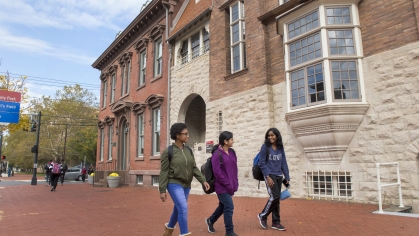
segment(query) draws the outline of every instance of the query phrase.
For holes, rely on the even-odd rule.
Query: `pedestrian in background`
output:
[[[82,171],[82,181],[85,182],[85,178],[86,178],[87,171],[85,167],[86,166],[83,166]]]
[[[91,164],[88,169],[87,173],[89,174],[87,175],[92,175],[90,174],[94,173],[94,169],[93,164]]]
[[[161,202],[165,202],[167,198],[166,189],[169,193],[174,203],[174,207],[169,222],[165,224],[164,232],[163,236],[168,236],[172,235],[176,224],[179,223],[180,233],[181,235],[191,235],[188,229],[188,206],[187,202],[191,186],[192,178],[195,177],[200,183],[204,185],[206,189],[209,189],[210,187],[205,178],[196,165],[194,157],[191,149],[184,144],[188,142],[189,134],[186,124],[182,123],[176,123],[171,126],[170,131],[171,139],[175,140],[175,143],[165,149],[161,155],[161,169],[159,179],[159,187]],[[172,149],[172,156],[170,161],[169,158],[169,147]]]
[[[285,154],[281,135],[278,129],[274,128],[269,128],[265,135],[265,141],[261,148],[260,154],[259,165],[263,174],[267,188],[268,193],[270,196],[262,212],[257,216],[260,224],[265,230],[267,227],[267,218],[271,212],[272,214],[272,229],[282,230],[286,230],[286,228],[280,224],[280,198],[283,175],[285,176],[285,180],[284,184],[288,185],[290,180],[289,171]],[[266,161],[266,153],[269,148],[269,157]]]
[[[51,175],[51,171],[50,167],[52,163],[52,160],[50,160],[44,167],[46,174],[45,178],[46,180],[46,185],[49,186],[51,185],[50,179]]]
[[[232,218],[233,214],[234,206],[232,197],[238,189],[238,174],[237,157],[234,150],[232,148],[234,142],[233,133],[224,130],[219,136],[219,144],[213,146],[211,160],[214,179],[214,189],[219,200],[219,205],[210,217],[205,219],[209,233],[215,233],[214,224],[223,214],[224,216],[224,222],[226,230],[226,236],[237,236],[234,231],[234,227]]]
[[[51,187],[51,192],[54,191],[56,191],[57,184],[61,174],[62,165],[60,164],[58,160],[54,161],[56,162],[52,162],[52,164],[50,166],[51,173],[50,178],[52,189]]]
[[[61,180],[61,186],[63,185],[64,179],[65,174],[68,169],[68,165],[66,164],[64,159],[61,159],[62,167],[60,176]]]

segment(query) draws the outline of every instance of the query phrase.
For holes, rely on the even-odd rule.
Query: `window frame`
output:
[[[102,108],[106,108],[107,100],[107,92],[108,88],[107,83],[109,81],[105,80],[103,82],[103,89],[102,93],[103,91],[102,107]]]
[[[144,155],[144,133],[145,126],[144,121],[144,113],[140,113],[138,114],[137,115],[137,157],[143,157]]]
[[[318,60],[324,60],[323,49],[323,42],[322,37],[320,29],[317,33],[317,31],[312,32],[309,34],[305,34],[301,37],[297,37],[291,41],[289,42],[287,42],[288,52],[289,53],[288,57],[288,61],[290,69],[294,70],[294,68],[297,68],[304,67],[309,64],[313,63]],[[291,52],[290,48],[291,44],[294,44],[298,42],[308,38],[312,36],[314,37],[318,33],[320,38],[319,42],[321,46],[320,50],[321,54],[321,56],[320,57],[316,57],[313,59],[294,65],[291,64]],[[316,49],[315,48],[313,52],[316,53]]]
[[[328,5],[323,7],[325,12],[324,16],[325,18],[325,25],[330,26],[350,26],[354,25],[353,15],[351,6],[349,5]],[[327,9],[344,8],[344,7],[348,7],[349,9],[349,13],[350,23],[345,23],[339,24],[333,23],[335,24],[329,24],[328,22]],[[335,17],[334,15],[333,17]]]
[[[139,75],[138,86],[140,86],[145,85],[146,81],[146,77],[147,59],[147,50],[145,49],[141,51],[139,55],[140,55],[140,61],[139,59],[140,67],[140,71]]]
[[[201,52],[201,30],[200,30],[194,34],[190,37],[191,39],[191,56],[192,60],[200,56],[201,55],[200,50]],[[194,38],[197,38],[196,42],[195,40],[194,42]],[[196,43],[195,47],[194,44],[194,43]]]
[[[320,13],[319,7],[316,8],[312,9],[304,14],[303,14],[298,17],[293,19],[287,23],[286,22],[286,27],[288,42],[295,40],[301,39],[302,38],[306,36],[304,35],[311,35],[312,33],[313,32],[318,30],[321,31],[322,26],[321,28]],[[298,35],[294,36],[290,38],[289,27],[289,25],[295,23],[293,22],[299,21],[303,18],[307,17],[309,15],[314,14],[312,13],[317,12],[318,17],[317,15],[318,26]]]
[[[290,92],[289,90],[290,96],[290,104],[292,110],[296,109],[313,106],[325,103],[327,103],[326,85],[324,67],[324,62],[323,60],[315,63],[311,63],[305,66],[299,68],[290,72]],[[319,65],[319,63],[322,67],[323,82],[323,86],[324,100],[315,102],[309,102],[309,97],[310,95],[308,89],[308,76],[307,71],[308,67]],[[306,100],[305,104],[301,105],[295,106],[292,105],[292,77],[291,79],[292,73],[300,71],[300,70],[304,70],[304,75],[305,95]]]
[[[161,133],[160,135],[161,129],[161,118],[160,120],[161,112],[160,107],[157,107],[152,109],[152,118],[153,122],[152,127],[152,152],[153,156],[161,155],[160,154],[160,139]],[[156,136],[156,135],[158,132],[158,140]],[[156,115],[156,111],[157,113],[159,115]],[[157,144],[158,142],[158,146]]]
[[[344,27],[340,28],[330,28],[326,29],[327,40],[327,44],[328,48],[327,47],[328,53],[328,57],[330,58],[334,58],[343,57],[347,58],[352,56],[352,57],[357,55],[357,50],[355,36],[354,28],[353,27],[345,28],[347,27]],[[344,31],[347,30],[351,30],[352,34],[352,36],[354,52],[353,54],[331,54],[331,48],[329,35],[329,31]]]
[[[160,76],[162,74],[163,60],[162,62],[163,52],[163,44],[162,37],[160,37],[155,41],[154,48],[154,77]],[[161,57],[158,57],[159,56]]]
[[[242,70],[246,69],[246,63],[245,61],[246,55],[245,43],[246,45],[245,34],[245,19],[244,2],[240,1],[236,1],[229,6],[230,13],[229,16],[230,43],[230,52],[231,74],[238,72]],[[234,55],[234,50],[238,45],[239,55],[239,68],[235,69],[234,59],[235,59]],[[238,38],[237,42],[233,42],[233,26],[238,24]],[[238,19],[233,21],[233,9],[237,4],[238,10]]]
[[[109,125],[108,130],[108,160],[112,160],[112,149],[113,133],[113,125]]]
[[[122,80],[121,87],[122,85],[121,90],[121,97],[125,95],[124,91],[125,85],[126,80],[125,82],[126,71],[125,73],[126,67],[127,67],[125,63],[124,64],[122,67]]]
[[[333,59],[329,60],[330,72],[330,79],[331,83],[330,84],[332,96],[332,101],[335,102],[361,102],[362,100],[361,85],[360,81],[359,64],[357,59],[354,59],[346,58],[344,59]],[[359,98],[357,99],[337,99],[335,98],[333,81],[333,77],[332,62],[339,62],[342,61],[353,61],[355,62],[357,77],[358,90]]]
[[[104,160],[104,128],[99,129],[101,130],[100,133],[101,137],[100,142],[100,160],[98,160],[103,162]]]
[[[130,88],[130,83],[131,67],[131,60],[129,60],[129,62],[128,60],[126,64],[127,66],[127,70],[126,81],[126,85],[124,86],[126,86],[125,90],[126,88],[125,94],[129,94]]]
[[[111,90],[110,103],[113,103],[115,100],[115,94],[116,90],[115,92],[116,86],[116,75],[114,72],[111,76]]]
[[[188,39],[182,41],[182,47],[180,53],[181,59],[181,63],[179,64],[183,65],[189,62],[189,39],[190,37],[186,38]]]

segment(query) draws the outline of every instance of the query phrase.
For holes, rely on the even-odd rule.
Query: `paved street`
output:
[[[173,204],[170,198],[163,204],[159,199],[157,188],[135,187],[123,187],[115,189],[91,187],[88,183],[66,183],[62,186],[58,186],[56,192],[51,192],[44,182],[38,181],[38,185],[32,187],[29,181],[25,182],[22,180],[31,180],[31,175],[2,178],[0,185],[0,235],[58,235],[62,236],[71,235],[162,235],[164,223],[168,220]],[[284,232],[270,229],[264,230],[260,227],[256,216],[265,204],[266,199],[241,197],[234,197],[235,210],[233,219],[236,233],[241,236],[258,235],[417,235],[419,231],[419,219],[415,218],[378,215],[370,213],[378,209],[376,205],[354,204],[313,200],[295,199],[289,199],[281,203],[281,212],[282,222],[288,230]],[[191,195],[189,201],[189,225],[192,235],[225,235],[222,218],[215,224],[216,234],[211,234],[207,232],[204,219],[210,215],[217,205],[216,195]],[[28,184],[4,185],[8,181],[16,181]],[[176,229],[173,235],[178,235],[180,230]]]

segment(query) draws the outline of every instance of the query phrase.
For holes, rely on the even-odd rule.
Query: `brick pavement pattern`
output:
[[[2,187],[0,182],[0,235],[16,236],[37,235],[58,235],[62,236],[73,235],[81,236],[86,235],[162,235],[164,223],[168,221],[173,205],[170,197],[164,204],[160,201],[157,187],[121,187],[116,189],[93,187],[87,183],[57,185],[57,192],[50,192],[50,188],[40,181],[37,186],[25,185]],[[234,197],[235,209],[233,219],[236,233],[241,236],[260,235],[417,235],[419,231],[419,219],[415,218],[371,214],[377,209],[377,205],[298,199],[289,199],[281,202],[281,221],[288,231],[280,231],[271,229],[263,230],[256,217],[266,202],[267,198]],[[224,225],[222,216],[215,224],[216,234],[208,234],[204,219],[210,215],[218,204],[217,197],[213,195],[190,195],[189,202],[189,228],[193,235],[225,235]],[[58,233],[52,233],[53,226],[60,229]],[[172,235],[179,235],[178,227]],[[270,228],[271,219],[269,216],[268,223]],[[23,179],[21,177],[6,179]]]

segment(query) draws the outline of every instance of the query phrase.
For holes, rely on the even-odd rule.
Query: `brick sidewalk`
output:
[[[23,185],[0,188],[0,235],[75,235],[79,236],[88,235],[162,235],[164,223],[168,221],[173,205],[171,199],[164,203],[160,201],[157,188],[135,187],[124,187],[115,189],[92,187],[87,183],[58,186],[56,192],[50,192],[50,188],[42,184],[33,186],[29,185]],[[282,222],[287,228],[286,232],[269,229],[264,231],[260,226],[256,216],[261,210],[267,199],[258,198],[234,197],[235,208],[233,221],[236,233],[241,236],[260,235],[418,235],[419,229],[419,219],[406,217],[400,217],[372,214],[371,212],[378,209],[376,205],[354,204],[324,201],[296,199],[289,199],[281,203],[281,212]],[[191,195],[189,199],[189,228],[193,235],[225,235],[224,227],[222,218],[215,224],[216,234],[211,234],[207,232],[204,219],[210,215],[218,203],[215,195]],[[51,232],[54,226],[61,229],[56,233]],[[173,235],[178,235],[180,230],[176,229]]]

